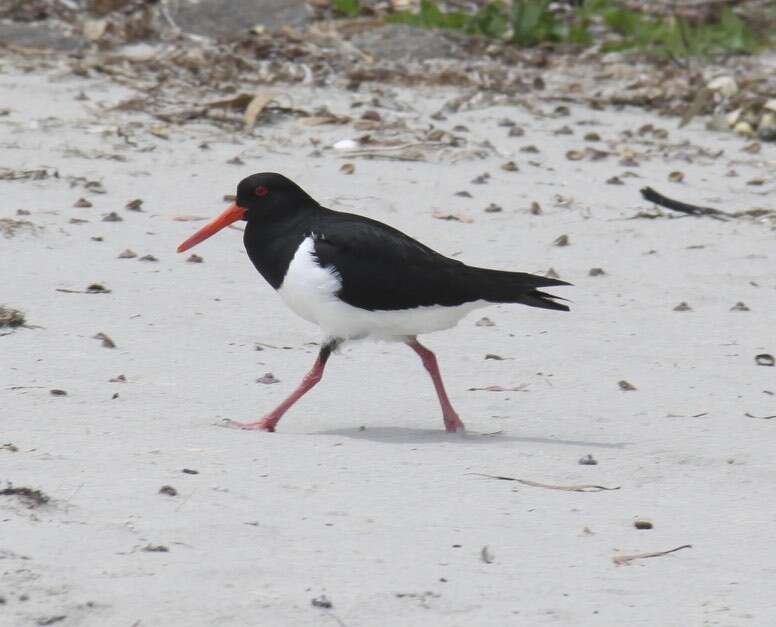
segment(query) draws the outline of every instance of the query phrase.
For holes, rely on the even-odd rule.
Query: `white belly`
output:
[[[290,264],[283,282],[278,291],[285,304],[299,316],[319,326],[329,336],[347,339],[370,337],[375,339],[400,341],[408,337],[454,327],[464,316],[476,309],[489,305],[487,301],[477,301],[453,307],[428,306],[402,310],[384,310],[370,311],[351,306],[341,301],[336,295],[341,286],[341,278],[335,270],[321,267],[314,257],[314,240],[309,236],[301,244]]]

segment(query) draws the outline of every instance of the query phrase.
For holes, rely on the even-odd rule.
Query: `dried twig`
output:
[[[653,552],[631,555],[621,555],[615,556],[611,559],[617,566],[629,563],[630,562],[639,559],[649,558],[662,556],[687,548],[692,548],[692,545],[686,544],[688,545],[682,545],[672,549],[664,551]]]
[[[734,215],[712,208],[693,205],[668,198],[650,187],[645,187],[640,190],[643,198],[660,206],[690,215],[699,216],[705,216],[724,221],[735,217]]]
[[[468,473],[469,474],[500,480],[517,482],[524,485],[548,489],[577,492],[597,492],[604,491],[619,490],[621,486],[611,487],[607,487],[598,485],[584,484],[565,486],[541,483],[512,477],[492,475],[484,473],[475,473]]]
[[[776,415],[758,416],[753,414],[749,412],[745,412],[745,416],[747,417],[765,420],[776,419]]]

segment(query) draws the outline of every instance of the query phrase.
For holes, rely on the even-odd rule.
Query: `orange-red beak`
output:
[[[177,247],[177,252],[183,252],[187,250],[211,236],[244,216],[246,209],[234,203],[228,207],[225,211],[209,223],[200,229]]]

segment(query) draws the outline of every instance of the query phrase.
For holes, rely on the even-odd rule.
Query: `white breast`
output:
[[[329,336],[350,339],[369,337],[376,339],[402,341],[407,337],[445,329],[455,326],[461,319],[473,310],[491,304],[485,301],[478,301],[453,307],[428,306],[402,310],[385,310],[369,311],[346,304],[336,296],[342,284],[341,278],[334,268],[321,268],[314,256],[314,237],[307,237],[301,244],[291,262],[278,293],[289,308],[302,318],[319,326]]]

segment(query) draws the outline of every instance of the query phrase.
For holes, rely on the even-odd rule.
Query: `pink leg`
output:
[[[297,388],[277,407],[258,421],[249,423],[231,422],[236,426],[248,430],[264,430],[273,433],[277,424],[286,411],[292,407],[300,398],[321,380],[326,363],[332,351],[338,344],[339,340],[331,340],[323,345],[313,367],[305,376]]]
[[[447,396],[439,370],[435,356],[433,352],[418,342],[416,337],[406,342],[408,346],[414,350],[420,357],[424,366],[429,373],[432,379],[443,413],[445,428],[447,432],[461,432],[465,431],[465,426],[453,408]]]

